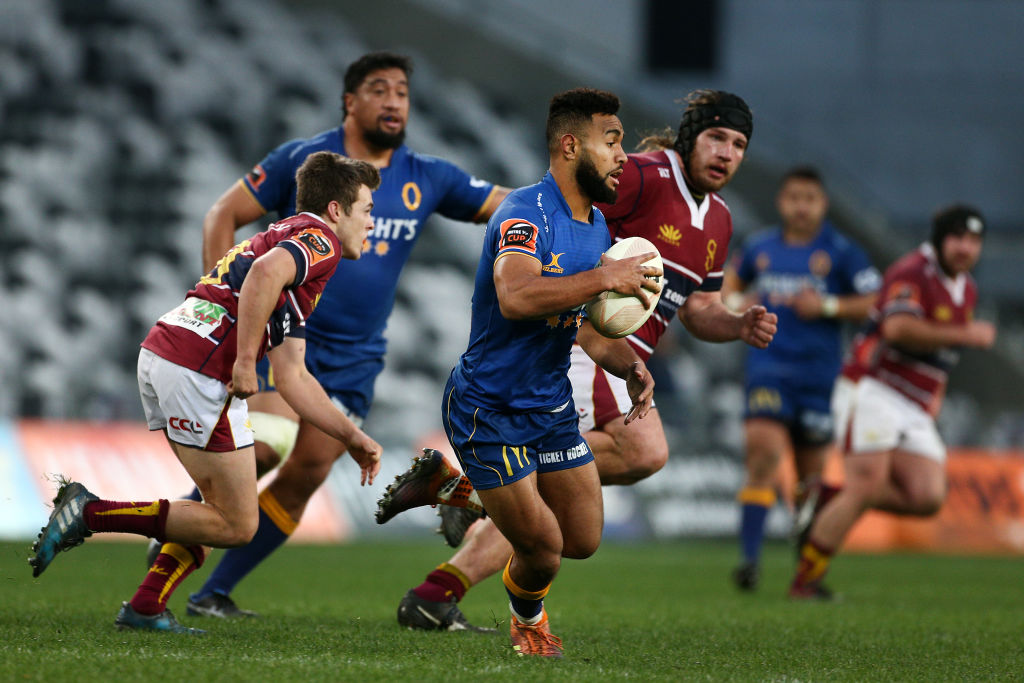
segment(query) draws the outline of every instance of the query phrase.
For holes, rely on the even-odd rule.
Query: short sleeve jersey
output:
[[[775,228],[753,235],[738,255],[736,271],[741,281],[758,294],[768,311],[778,315],[778,330],[772,342],[766,349],[749,349],[748,371],[786,376],[794,372],[807,376],[827,377],[830,382],[839,371],[842,349],[841,322],[835,319],[819,318],[808,320],[799,317],[788,303],[791,297],[804,288],[810,288],[822,295],[837,295],[868,294],[877,291],[882,278],[860,247],[842,235],[827,221],[809,244],[793,245],[784,240],[781,228]]]
[[[569,276],[595,267],[610,244],[608,229],[600,211],[594,208],[591,223],[574,220],[565,199],[549,172],[540,183],[514,190],[489,220],[476,277],[469,344],[452,375],[459,397],[478,407],[503,412],[527,412],[550,411],[566,404],[571,398],[571,386],[567,377],[571,347],[584,315],[582,306],[542,320],[508,320],[500,311],[494,280],[495,262],[512,254],[520,254],[538,260],[543,277],[556,278]]]
[[[730,210],[718,195],[711,193],[698,204],[687,185],[676,153],[664,151],[629,155],[618,188],[619,196],[614,205],[598,204],[606,218],[612,239],[616,241],[635,236],[645,237],[657,247],[662,257],[665,275],[662,294],[656,309],[646,323],[627,339],[639,355],[646,360],[688,296],[696,291],[714,292],[721,289],[729,241],[733,230]]]
[[[188,294],[183,304],[162,316],[149,332],[141,346],[174,363],[227,383],[231,379],[232,369],[237,353],[237,330],[238,298],[243,283],[255,260],[275,248],[286,250],[295,259],[296,279],[280,294],[267,324],[258,357],[262,358],[269,349],[282,343],[287,336],[305,338],[305,325],[329,279],[334,273],[341,256],[341,246],[334,232],[316,215],[303,213],[271,225],[268,229],[234,246]]]
[[[965,325],[972,320],[977,300],[977,287],[971,275],[963,272],[955,278],[948,277],[938,264],[931,244],[924,244],[892,265],[886,272],[881,291],[872,313],[868,328],[853,354],[860,362],[867,374],[892,387],[934,414],[938,413],[949,373],[960,358],[958,349],[949,347],[926,353],[914,352],[885,343],[880,332],[881,323],[891,315],[908,314],[939,325]]]
[[[381,357],[385,351],[384,330],[394,302],[399,276],[429,216],[435,212],[456,220],[474,220],[495,190],[492,184],[472,177],[450,162],[434,157],[415,153],[403,145],[395,150],[388,166],[381,169],[381,186],[373,193],[375,229],[364,242],[362,258],[345,264],[327,286],[316,314],[308,323],[308,336],[354,361]],[[296,197],[295,173],[309,154],[325,150],[345,155],[344,132],[340,127],[310,138],[291,141],[275,149],[242,179],[245,187],[265,210],[287,216],[294,212]]]

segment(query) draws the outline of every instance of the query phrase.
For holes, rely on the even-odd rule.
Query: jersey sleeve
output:
[[[302,144],[302,140],[294,140],[283,144],[273,150],[243,177],[242,181],[246,188],[263,209],[268,212],[274,211],[284,216],[284,208],[288,205],[295,182],[295,173],[294,152]]]
[[[292,256],[296,265],[296,277],[291,286],[293,288],[318,278],[329,278],[336,268],[340,257],[340,246],[336,237],[328,230],[317,228],[307,228],[280,242],[275,246],[286,249]]]
[[[630,156],[623,168],[623,173],[619,178],[619,184],[617,190],[617,197],[614,204],[596,203],[604,215],[607,221],[614,228],[616,222],[627,217],[634,212],[639,202],[643,186],[643,177],[638,162]]]
[[[437,207],[437,212],[451,219],[463,221],[472,221],[480,217],[480,213],[495,190],[494,184],[475,178],[451,162],[432,157],[424,157],[433,183],[439,189],[441,197]]]
[[[850,243],[845,251],[842,273],[843,277],[841,294],[850,294],[863,295],[876,292],[880,289],[882,282],[881,274],[872,264],[863,250],[857,245]]]
[[[923,299],[924,295],[924,288],[920,277],[914,272],[907,270],[902,270],[888,275],[885,279],[876,306],[882,319],[892,315],[905,313],[920,317],[924,317],[926,303]]]
[[[543,225],[543,219],[536,207],[522,206],[511,206],[506,203],[491,217],[489,231],[494,230],[488,237],[495,241],[495,261],[511,253],[520,253],[540,260],[543,253],[543,244],[546,234],[539,226]]]

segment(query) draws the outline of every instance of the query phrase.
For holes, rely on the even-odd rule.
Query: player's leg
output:
[[[547,506],[538,490],[536,472],[526,477],[496,488],[479,491],[481,498],[495,525],[512,545],[513,552],[505,567],[503,578],[511,612],[510,633],[513,649],[521,655],[561,657],[561,640],[551,634],[544,606],[544,599],[560,567],[563,546],[561,532],[556,516]]]
[[[313,494],[326,479],[335,460],[345,452],[346,446],[324,433],[308,422],[301,421],[292,454],[280,468],[273,482],[260,493],[258,499],[258,528],[252,540],[247,545],[227,551],[201,588],[190,596],[187,607],[189,615],[230,618],[235,617],[253,616],[252,612],[239,609],[230,596],[235,587],[258,565],[284,543],[296,529],[307,504]]]
[[[845,480],[843,488],[820,510],[811,527],[807,540],[800,549],[800,556],[795,578],[790,588],[790,596],[797,598],[831,597],[820,590],[822,580],[830,565],[832,558],[840,548],[848,532],[865,511],[871,506],[886,486],[890,475],[891,455],[889,451],[856,452],[847,456],[844,462]]]
[[[778,466],[782,456],[790,447],[790,435],[786,425],[779,420],[756,416],[747,418],[744,424],[746,456],[745,460],[746,474],[745,481],[737,497],[740,507],[740,527],[739,532],[741,556],[741,563],[734,571],[732,577],[737,586],[744,591],[756,589],[759,578],[759,564],[763,542],[766,519],[777,498],[775,485]]]

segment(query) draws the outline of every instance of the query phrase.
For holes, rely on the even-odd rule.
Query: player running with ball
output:
[[[717,194],[732,178],[742,162],[752,130],[752,114],[743,99],[724,91],[701,90],[691,93],[676,136],[651,136],[643,143],[653,151],[628,155],[618,186],[618,199],[598,205],[607,218],[609,230],[615,240],[641,235],[657,245],[665,264],[665,286],[657,308],[645,325],[627,339],[640,358],[647,359],[672,320],[677,316],[692,335],[705,341],[722,342],[739,339],[760,349],[768,345],[775,333],[776,317],[757,305],[737,315],[724,306],[720,293],[732,224],[727,206]],[[601,484],[633,484],[660,470],[668,458],[668,448],[658,410],[653,407],[645,420],[627,423],[630,400],[625,382],[597,367],[581,348],[573,347],[570,375],[580,426],[594,454]],[[492,523],[485,519],[471,528],[464,546],[403,597],[398,610],[399,623],[410,628],[456,630],[457,604],[469,588],[502,569],[512,549]],[[434,493],[439,490],[450,502],[479,508],[470,486],[436,451],[419,460],[390,487],[379,508],[379,523],[412,506],[447,502]],[[581,340],[596,333],[585,324],[580,332]],[[540,255],[547,264],[558,251]]]

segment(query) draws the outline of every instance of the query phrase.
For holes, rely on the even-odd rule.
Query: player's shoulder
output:
[[[835,251],[844,253],[861,251],[861,248],[857,242],[841,231],[831,222],[826,220],[823,224],[821,230],[821,239]]]
[[[335,151],[341,149],[339,129],[331,129],[306,138],[296,138],[283,143],[276,148],[273,153],[286,156],[300,163],[308,156],[318,151]]]
[[[772,248],[781,244],[781,229],[777,226],[771,226],[758,229],[750,233],[744,240],[744,249],[748,251],[767,248]]]
[[[928,253],[928,244],[922,246],[905,254],[895,261],[886,271],[886,278],[890,280],[905,279],[921,280],[927,278],[932,266]]]

